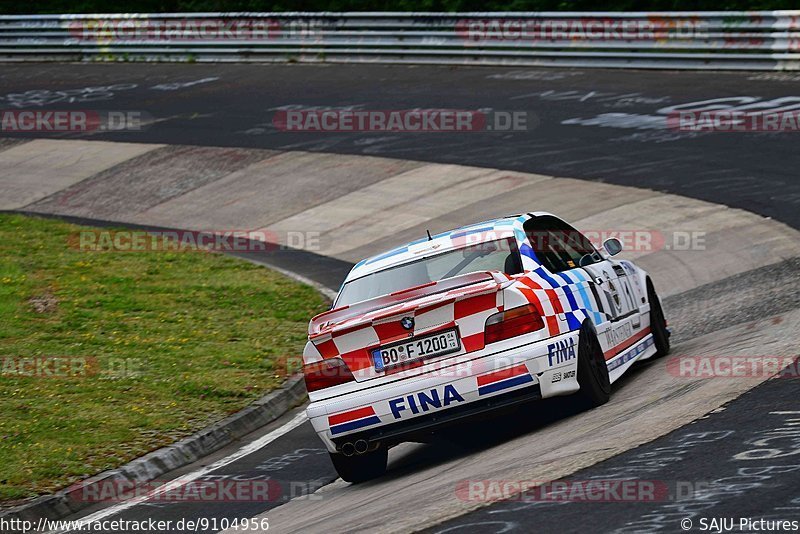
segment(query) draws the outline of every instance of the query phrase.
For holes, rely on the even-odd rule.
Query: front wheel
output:
[[[388,461],[388,449],[385,447],[380,447],[374,451],[359,455],[348,456],[338,453],[331,453],[330,456],[334,466],[339,476],[346,482],[357,483],[363,482],[380,476],[384,474],[386,470]]]
[[[656,351],[655,358],[663,357],[669,353],[670,349],[670,336],[661,304],[652,283],[648,278],[647,285],[648,300],[650,304],[650,315],[649,313],[651,331],[653,335]]]
[[[579,347],[577,367],[577,378],[580,388],[579,394],[587,404],[590,409],[606,403],[610,399],[611,387],[608,369],[604,354],[594,329],[588,320],[581,326],[579,338]]]

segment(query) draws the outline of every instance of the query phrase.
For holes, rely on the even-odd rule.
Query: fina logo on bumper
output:
[[[548,357],[549,365],[559,364],[574,359],[576,355],[575,352],[575,343],[574,339],[570,339],[550,344],[548,346]]]
[[[414,414],[418,414],[421,412],[426,412],[432,407],[438,409],[449,406],[452,402],[464,402],[464,398],[460,395],[453,385],[449,384],[444,387],[441,397],[437,389],[432,389],[428,392],[421,392],[390,400],[389,405],[395,419],[399,419],[404,416],[400,413],[409,409]]]

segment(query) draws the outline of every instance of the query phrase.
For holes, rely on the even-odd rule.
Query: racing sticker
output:
[[[576,373],[574,369],[569,371],[565,371],[563,374],[560,372],[555,372],[552,374],[551,383],[557,383],[563,380],[566,380],[574,378]]]
[[[451,404],[464,402],[464,399],[453,384],[447,384],[442,389],[436,388],[427,391],[423,391],[390,400],[389,406],[395,419],[400,419],[405,415],[410,414],[402,412],[409,412],[414,415],[434,409],[439,409],[447,407]]]
[[[357,409],[328,416],[328,418],[331,434],[337,434],[381,423],[372,406],[367,406]]]
[[[650,336],[640,343],[636,345],[626,352],[623,353],[613,360],[608,363],[608,369],[611,371],[623,365],[646,351],[650,347],[654,345],[654,340],[652,336]]]
[[[478,393],[482,396],[528,383],[533,381],[533,377],[529,373],[525,364],[520,364],[513,367],[482,375],[477,377]]]
[[[574,359],[576,357],[575,346],[575,342],[574,338],[563,340],[548,345],[548,362],[550,366],[558,365]]]

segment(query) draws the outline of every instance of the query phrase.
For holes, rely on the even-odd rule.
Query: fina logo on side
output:
[[[575,350],[575,343],[574,339],[570,339],[550,344],[548,346],[548,355],[549,365],[551,366],[562,363],[574,359],[576,355]]]

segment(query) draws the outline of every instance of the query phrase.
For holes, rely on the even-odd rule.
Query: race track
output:
[[[667,128],[666,116],[669,107],[718,99],[722,105],[747,105],[764,109],[784,108],[800,103],[797,73],[697,72],[670,72],[576,69],[457,68],[420,66],[186,65],[150,64],[102,65],[42,65],[5,65],[0,76],[0,106],[8,109],[23,108],[131,110],[146,112],[155,121],[145,132],[99,133],[84,137],[136,142],[263,148],[374,155],[405,159],[462,164],[590,179],[659,190],[738,207],[799,226],[800,181],[796,179],[800,156],[789,133],[674,133]],[[418,134],[364,133],[286,133],[272,124],[277,111],[296,108],[386,110],[433,108],[529,112],[528,131]]]
[[[521,209],[554,211],[586,230],[653,228],[668,236],[699,231],[705,238],[702,250],[644,250],[627,256],[651,271],[664,300],[677,355],[797,356],[793,334],[800,325],[800,233],[800,182],[796,172],[800,159],[791,133],[677,133],[663,127],[668,106],[716,99],[776,106],[799,102],[794,75],[478,68],[354,66],[129,65],[30,65],[5,67],[0,75],[0,108],[143,110],[153,121],[144,132],[59,135],[71,144],[0,141],[1,186],[7,188],[2,208],[73,217],[88,224],[126,223],[184,228],[270,228],[279,233],[303,227],[321,232],[321,249],[248,258],[295,271],[336,291],[345,268],[359,258],[418,236],[427,226],[438,230]],[[762,513],[791,519],[800,517],[790,459],[800,448],[800,437],[779,430],[796,424],[795,380],[707,380],[673,376],[661,360],[639,366],[617,384],[610,404],[586,413],[561,399],[528,406],[491,423],[477,424],[437,444],[405,444],[391,451],[388,475],[358,487],[340,481],[307,422],[290,429],[257,451],[207,475],[222,480],[274,479],[283,490],[275,502],[182,503],[153,501],[128,507],[123,503],[91,508],[76,516],[154,519],[269,517],[271,532],[409,531],[522,532],[541,521],[570,531],[590,520],[604,531],[677,531],[680,517]],[[586,479],[634,476],[667,484],[709,482],[739,474],[743,468],[771,473],[737,493],[720,493],[666,516],[664,508],[677,503],[501,503],[465,498],[456,491],[465,481]],[[417,133],[286,133],[272,123],[276,110],[310,106],[367,109],[455,108],[526,111],[533,127],[523,132]],[[772,445],[782,453],[753,462],[736,459],[776,432]],[[400,223],[360,224],[352,205],[375,207],[369,214],[391,213]],[[239,444],[170,476],[182,476],[235,452]],[[631,469],[664,450],[684,450],[652,464],[650,472]],[[295,411],[244,441],[251,442],[298,418]],[[83,151],[91,156],[64,163],[57,174],[41,158],[62,162]],[[437,180],[451,187],[435,196]]]

